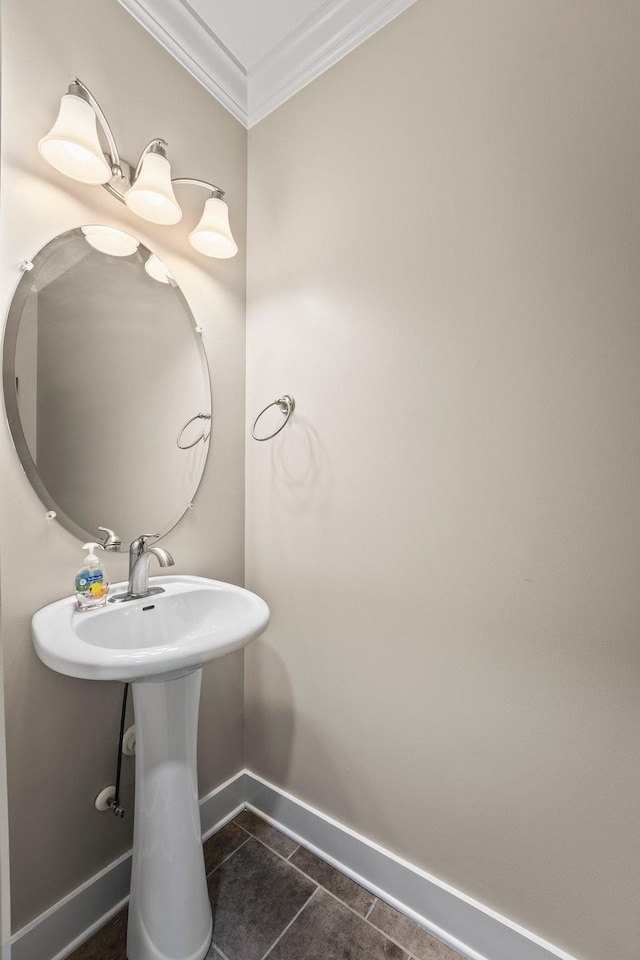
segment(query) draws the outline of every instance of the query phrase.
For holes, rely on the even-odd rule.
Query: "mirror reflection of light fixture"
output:
[[[172,275],[164,264],[155,254],[151,254],[145,263],[145,271],[150,277],[159,282],[176,286],[175,281]]]
[[[172,179],[165,140],[155,139],[144,148],[135,169],[120,158],[112,131],[100,106],[86,86],[76,77],[62,98],[59,115],[50,132],[38,142],[38,148],[42,157],[60,172],[80,182],[102,186],[140,217],[155,224],[172,225],[181,221],[182,212],[172,188],[177,184],[191,185],[206,189],[210,195],[199,223],[189,235],[189,240],[194,249],[207,256],[222,259],[234,256],[238,249],[231,233],[224,193],[219,187],[206,181],[189,178]],[[99,130],[107,142],[107,153],[103,152]]]
[[[95,249],[103,253],[114,256],[123,257],[129,256],[136,252],[139,246],[139,241],[135,238],[121,230],[114,227],[99,225],[90,225],[81,227],[81,231],[85,236],[88,243]]]

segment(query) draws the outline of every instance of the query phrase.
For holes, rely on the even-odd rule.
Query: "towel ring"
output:
[[[198,443],[202,441],[204,442],[209,439],[211,431],[205,435],[204,427],[201,435],[192,442],[188,444],[184,445],[180,442],[184,432],[191,423],[198,419],[211,421],[211,414],[199,413],[189,419],[184,425],[179,432],[176,441],[178,448],[182,450],[186,450],[192,448]]]
[[[267,405],[258,415],[253,424],[251,431],[252,437],[259,442],[265,441],[273,438],[286,426],[295,408],[295,399],[290,395],[283,395],[283,396]],[[283,414],[285,418],[281,426],[268,436],[262,437],[256,436],[255,429],[260,418],[273,406],[277,406]]]

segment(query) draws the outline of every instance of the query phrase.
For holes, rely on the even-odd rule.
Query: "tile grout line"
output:
[[[288,864],[291,867],[299,874],[313,883],[318,887],[320,887],[332,896],[335,896],[329,891],[325,889],[320,883],[305,872],[295,864],[281,854],[271,848],[263,841],[255,835],[251,835],[253,838],[270,852],[279,857],[283,862]],[[292,852],[291,856],[293,856]]]
[[[414,955],[410,953],[409,947],[401,942],[397,937],[377,926],[368,918],[373,911],[376,903],[382,903],[391,906],[377,897],[369,912],[365,921],[370,927],[380,933],[389,941],[397,946],[404,952],[406,956],[405,960],[415,960]],[[455,951],[420,925],[416,923],[400,911],[395,911],[402,917],[408,920],[429,936],[430,936],[439,944],[452,951],[456,960],[466,960],[463,956]],[[391,910],[396,910],[392,906]]]
[[[270,847],[256,835],[252,834],[250,836],[272,853],[279,857],[283,862],[287,863],[297,872],[302,876],[314,883],[340,904],[344,906],[362,920],[368,923],[374,929],[382,934],[389,939],[393,940],[386,932],[375,926],[372,922],[367,919],[377,902],[380,902],[378,898],[374,897],[373,903],[367,912],[366,916],[360,913],[330,890],[322,885],[319,881],[316,880],[295,864],[291,862],[289,858],[286,858]],[[407,950],[403,945],[393,941],[404,950]],[[336,872],[342,876],[347,876],[334,868]],[[299,845],[297,849],[306,849]],[[367,888],[360,888],[364,890]]]
[[[255,839],[269,850],[274,853],[282,859],[288,861],[300,848],[300,844],[296,845],[295,849],[286,857],[269,845],[266,841],[262,839],[245,827],[233,820],[232,822],[251,837]],[[283,837],[286,835],[280,833],[276,828],[272,828]]]
[[[381,901],[380,898],[374,897],[373,903],[365,916],[364,916],[336,895],[306,873],[294,863],[291,863],[290,859],[285,857],[281,854],[274,850],[258,837],[254,834],[250,833],[246,828],[241,827],[248,835],[248,839],[253,838],[264,847],[272,853],[280,858],[283,862],[287,863],[302,876],[316,884],[316,890],[312,896],[314,896],[318,888],[320,888],[330,896],[337,902],[345,907],[356,916],[365,922],[370,927],[389,941],[400,948],[403,952],[405,954],[406,960],[416,960],[409,952],[409,948],[387,932],[374,924],[369,918],[374,908],[377,903],[383,903],[386,901]],[[280,938],[277,939],[269,950],[261,960],[265,960],[268,954],[273,948]],[[422,930],[428,934],[430,932],[418,924],[415,925],[421,930]],[[397,911],[400,915],[406,919],[410,920],[412,919],[405,916],[401,911]],[[341,873],[337,868],[333,868],[342,876],[347,876]],[[464,956],[457,954],[460,960],[464,960]],[[306,849],[302,845],[298,845],[298,849]],[[435,937],[433,938],[439,943],[443,943]],[[291,858],[297,850],[290,853]],[[245,841],[238,849],[239,849],[248,841]],[[281,936],[287,931],[283,931]],[[367,888],[362,887],[363,891]],[[320,856],[318,859],[323,860]],[[239,826],[241,825],[237,824],[235,825]],[[361,885],[357,884],[355,885],[359,886]],[[410,921],[414,923],[416,921]]]
[[[373,922],[369,920],[365,920],[371,928],[382,934],[386,939],[392,943],[400,948],[405,954],[405,960],[414,960],[413,955],[409,954],[409,949],[406,945],[402,943],[394,936],[376,926],[375,926]],[[455,955],[460,960],[466,960],[461,955]],[[433,937],[438,943],[442,943],[442,941],[437,940],[437,938]],[[402,914],[400,915],[404,917],[406,915]],[[428,930],[424,932],[429,933]],[[396,911],[399,913],[401,911]]]
[[[215,951],[219,954],[219,956],[223,958],[223,960],[228,960],[227,956],[220,950],[216,944],[212,941],[211,945]]]
[[[331,897],[338,903],[343,906],[374,930],[390,942],[399,947],[403,952],[408,960],[414,960],[409,954],[407,947],[385,931],[373,924],[368,918],[379,899],[374,897],[374,901],[366,916],[364,916],[330,890],[321,884],[288,859],[275,851],[254,834],[250,836],[272,853],[279,857],[283,862],[287,863],[299,874],[317,885],[316,892],[318,888],[322,889],[325,893]],[[342,873],[335,868],[336,872],[344,876]],[[465,960],[461,955],[459,960]],[[271,950],[277,941],[272,945]],[[261,960],[265,960],[266,955]]]
[[[380,934],[383,938],[397,946],[402,950],[405,955],[405,960],[409,957],[408,948],[397,940],[387,932],[376,926],[369,920],[332,892],[323,886],[322,888],[325,892],[340,904],[345,907],[357,917],[365,923],[373,930]],[[369,912],[373,911],[373,905]],[[461,956],[459,960],[465,960]]]
[[[265,960],[273,950],[278,943],[293,925],[311,901],[315,896],[319,888],[317,883],[314,891],[276,939],[261,959],[261,960]]]
[[[348,904],[330,890],[320,884],[294,864],[290,865],[304,876],[318,884],[319,887],[336,901],[345,907],[356,916],[363,921],[372,929],[383,936],[387,940],[400,948],[405,955],[405,960],[415,960],[414,956],[409,953],[409,948],[393,935],[374,924],[369,918],[376,904],[385,902],[376,897],[365,917]],[[415,925],[428,934],[430,932],[423,928],[418,924]],[[466,960],[463,956],[459,954],[454,955],[461,960]],[[399,911],[397,911],[404,919],[411,920]],[[342,877],[346,875],[334,868]],[[439,944],[443,942],[434,937]]]
[[[211,876],[225,863],[236,853],[251,839],[251,835],[248,835],[246,839],[237,847],[222,860],[208,873],[206,875],[207,878]]]
[[[235,818],[231,823],[240,828],[244,833],[248,834],[249,837],[254,836],[252,833],[240,824],[238,824]]]
[[[374,908],[378,902],[378,898],[374,897],[370,907],[369,908],[364,918],[366,921],[370,922],[369,919],[374,909]]]

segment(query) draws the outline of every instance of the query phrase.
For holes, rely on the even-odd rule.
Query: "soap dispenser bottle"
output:
[[[89,551],[82,566],[76,573],[74,586],[77,608],[81,610],[88,610],[97,608],[106,604],[109,582],[105,568],[94,552],[95,549],[101,549],[101,544],[91,542],[82,546]]]

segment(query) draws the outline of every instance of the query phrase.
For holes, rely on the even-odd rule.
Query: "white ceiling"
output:
[[[254,124],[412,4],[416,0],[118,0],[122,5],[144,26],[228,109],[248,127]]]
[[[306,20],[321,8],[331,5],[324,0],[250,0],[190,0],[190,5],[245,69],[247,73]]]

